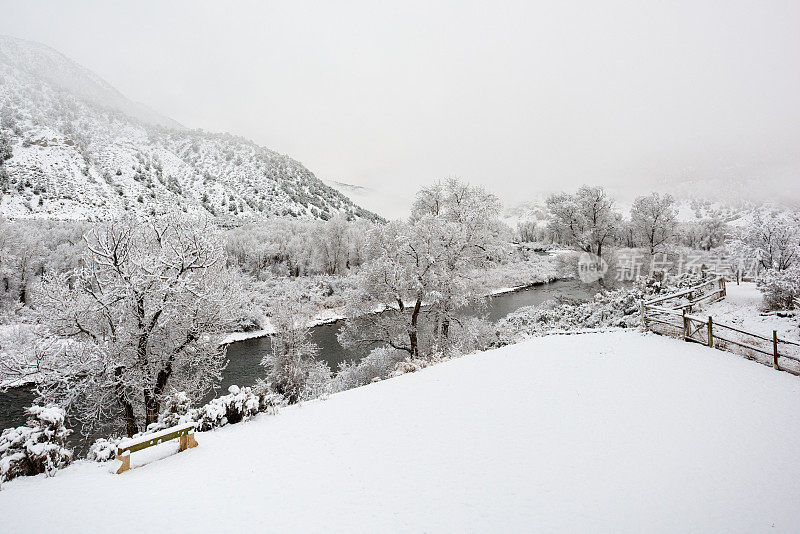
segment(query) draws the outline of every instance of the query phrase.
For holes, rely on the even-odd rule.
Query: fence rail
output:
[[[791,353],[791,347],[800,347],[800,343],[779,338],[774,329],[771,337],[747,331],[734,326],[716,321],[712,316],[702,317],[692,314],[693,307],[704,302],[714,302],[726,297],[725,277],[717,276],[709,281],[678,292],[641,302],[642,325],[647,329],[659,334],[680,335],[685,341],[699,343],[710,347],[737,353],[747,358],[796,375],[800,376],[800,364],[800,355]],[[769,357],[766,361],[757,354]],[[787,366],[787,360],[795,363]]]

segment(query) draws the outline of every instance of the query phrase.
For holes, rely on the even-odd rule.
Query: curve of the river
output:
[[[576,299],[589,299],[596,288],[582,283],[578,280],[565,280],[533,286],[527,288],[490,297],[484,306],[469,307],[464,310],[464,315],[483,316],[493,322],[522,307],[536,305],[558,296]],[[225,392],[230,385],[250,385],[264,373],[260,363],[264,355],[270,352],[270,337],[262,337],[235,342],[228,346],[227,354],[229,362],[224,372],[217,394]],[[364,354],[356,350],[346,349],[338,343],[337,336],[344,322],[342,321],[312,327],[312,341],[320,348],[320,356],[335,372],[340,362],[360,359]],[[12,388],[0,394],[0,429],[21,425],[25,423],[24,407],[32,405],[34,395],[30,386]],[[209,398],[213,397],[216,393],[210,393]]]

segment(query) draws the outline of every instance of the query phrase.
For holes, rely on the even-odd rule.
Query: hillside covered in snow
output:
[[[630,332],[610,332],[581,335],[550,336],[456,359],[417,372],[362,387],[214,431],[196,434],[200,447],[178,454],[175,440],[132,455],[133,471],[114,476],[118,460],[103,465],[81,460],[52,477],[23,477],[6,484],[0,494],[0,515],[8,532],[43,532],[57,527],[64,532],[137,532],[159,530],[171,522],[193,532],[286,531],[309,532],[797,532],[800,525],[796,496],[800,493],[800,442],[800,385],[795,377],[720,351],[667,338]]]
[[[177,208],[187,213],[236,218],[259,216],[282,216],[327,219],[341,213],[350,218],[376,218],[374,214],[362,209],[337,190],[325,184],[299,162],[239,137],[188,129],[138,103],[132,102],[96,75],[47,46],[0,35],[0,215],[13,218],[106,219],[128,212],[153,215]]]

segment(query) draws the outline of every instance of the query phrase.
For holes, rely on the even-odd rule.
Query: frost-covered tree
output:
[[[366,260],[366,238],[374,223],[364,219],[350,221],[343,215],[337,215],[328,220],[320,221],[277,219],[242,226],[227,232],[225,246],[231,264],[236,264],[244,271],[259,279],[265,279],[268,275],[289,276],[295,277],[316,274],[335,275],[345,274],[352,268],[357,267]]]
[[[13,156],[13,152],[10,143],[8,139],[4,134],[0,134],[0,165],[2,165]]]
[[[654,192],[649,195],[636,198],[631,208],[631,223],[634,241],[636,245],[646,248],[651,256],[658,252],[675,237],[677,225],[677,212],[674,199],[671,195]]]
[[[64,276],[46,276],[34,300],[41,320],[46,327],[37,348],[35,367],[42,380],[37,390],[41,399],[67,407],[89,428],[101,423],[121,424],[129,436],[157,420],[164,397],[171,388],[187,391],[199,399],[218,380],[225,363],[225,353],[216,335],[233,329],[240,314],[244,289],[225,269],[222,247],[213,229],[199,221],[169,216],[148,221],[129,219],[112,222],[87,234],[84,265],[71,280]],[[26,372],[20,364],[17,372]]]
[[[685,223],[679,225],[678,233],[683,244],[689,247],[708,251],[717,247],[724,245],[729,229],[724,220],[715,215],[698,220]]]
[[[9,142],[5,135],[0,132],[0,200],[2,198],[4,191],[8,190],[10,185],[10,177],[5,165],[5,162],[12,157],[12,150]]]
[[[525,220],[517,222],[515,237],[518,242],[525,243],[534,242],[541,239],[542,233],[539,228],[536,220]]]
[[[737,240],[744,249],[748,250],[764,269],[774,269],[779,271],[787,269],[800,260],[800,219],[796,214],[787,212],[772,213],[756,211],[751,222],[741,236]]]
[[[341,273],[349,267],[350,251],[350,222],[342,215],[338,215],[329,220],[320,222],[314,225],[316,230],[313,237],[315,264],[316,269],[326,274],[334,274]]]
[[[469,186],[456,180],[449,180],[419,191],[409,222],[393,222],[375,229],[370,236],[370,252],[373,258],[362,267],[355,290],[348,297],[347,316],[356,318],[347,322],[338,339],[346,346],[371,347],[375,345],[385,345],[406,352],[412,357],[428,354],[435,344],[447,344],[456,310],[481,293],[472,276],[475,268],[496,259],[502,249],[501,236],[505,230],[498,220],[499,204],[496,198],[481,188]],[[429,335],[422,348],[420,338],[423,333]],[[427,328],[423,327],[423,317],[429,318]]]
[[[574,194],[568,194],[564,193],[550,196],[547,200],[547,206],[551,219],[548,227],[567,244],[600,257],[603,256],[604,248],[614,244],[615,238],[622,219],[620,214],[615,211],[613,201],[602,187],[583,186]]]
[[[327,364],[316,359],[320,348],[311,341],[309,323],[314,316],[317,308],[313,301],[313,295],[303,294],[293,287],[271,302],[271,324],[275,331],[271,338],[271,349],[261,362],[267,373],[267,380],[272,390],[286,398],[289,403],[295,403],[305,398],[314,398],[329,380],[331,371]]]
[[[764,297],[764,305],[768,310],[783,309],[792,309],[797,307],[797,303],[800,299],[800,264],[795,264],[783,270],[773,269],[768,270],[765,274],[758,282],[758,286]]]
[[[22,305],[28,303],[29,289],[35,285],[45,273],[63,273],[78,267],[82,251],[81,236],[87,228],[86,223],[26,220],[18,221],[4,221],[0,219],[0,303],[7,306],[13,302]]]

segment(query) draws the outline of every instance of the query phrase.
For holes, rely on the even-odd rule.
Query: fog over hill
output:
[[[240,137],[189,129],[129,99],[92,72],[45,45],[0,35],[0,215],[14,218],[105,219],[125,213],[157,214],[176,208],[188,213],[222,217],[283,216],[328,219],[336,215],[372,219],[376,217],[324,183],[299,162]]]

